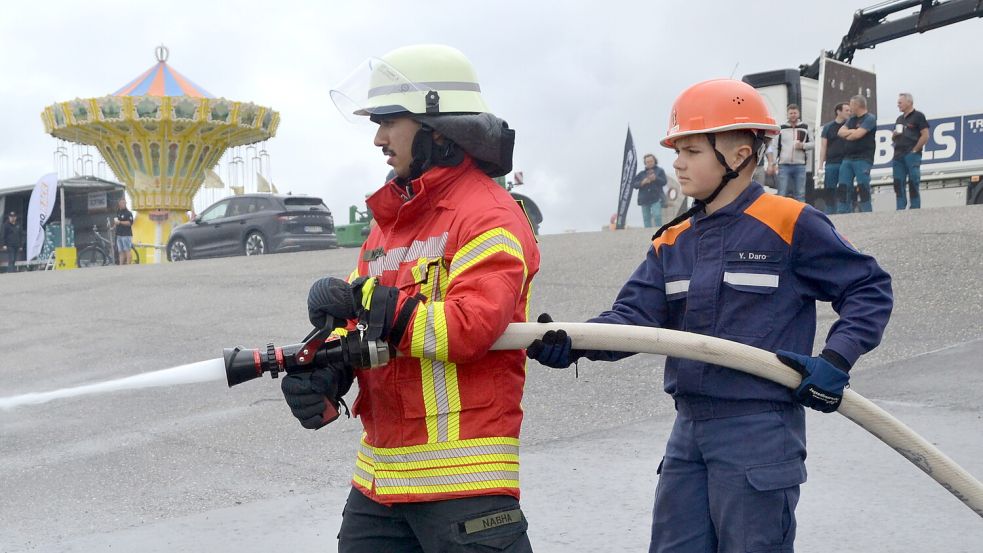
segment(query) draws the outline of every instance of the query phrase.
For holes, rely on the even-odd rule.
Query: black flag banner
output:
[[[616,229],[624,229],[627,215],[633,191],[632,182],[636,172],[637,159],[634,145],[629,125],[625,144],[617,214],[616,223]]]

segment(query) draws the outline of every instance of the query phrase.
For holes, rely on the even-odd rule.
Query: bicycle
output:
[[[107,239],[99,233],[97,225],[93,225],[92,231],[98,242],[88,244],[79,250],[77,256],[77,266],[81,268],[110,265],[118,263],[114,237],[111,234],[111,239]],[[140,264],[139,250],[134,247],[131,248],[132,260],[132,264]]]

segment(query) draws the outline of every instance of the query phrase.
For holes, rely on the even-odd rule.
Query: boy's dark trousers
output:
[[[799,496],[799,485],[805,481],[805,414],[802,406],[785,402],[717,400],[703,397],[676,398],[677,416],[672,429],[665,456],[658,470],[660,477],[656,492],[650,553],[745,553],[749,551],[792,553],[796,526],[794,512]]]

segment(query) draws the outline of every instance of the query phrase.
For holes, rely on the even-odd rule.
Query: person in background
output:
[[[122,197],[118,202],[118,209],[115,221],[116,244],[120,266],[132,263],[132,226],[134,219],[134,215],[127,207],[126,197]]]
[[[835,106],[835,116],[833,120],[823,126],[821,134],[821,145],[819,157],[819,166],[823,168],[823,176],[825,212],[829,214],[841,213],[840,207],[848,203],[847,199],[837,199],[837,190],[840,166],[844,153],[844,140],[837,135],[838,131],[851,115],[849,104],[844,102]]]
[[[913,96],[909,93],[900,93],[897,104],[901,115],[898,116],[892,138],[894,145],[894,154],[892,162],[894,187],[896,195],[896,210],[904,210],[908,205],[905,189],[905,181],[907,180],[911,200],[909,209],[917,209],[921,208],[919,191],[920,181],[920,168],[923,149],[929,138],[929,125],[924,114],[913,107]]]
[[[25,234],[18,223],[17,212],[11,211],[0,227],[0,250],[6,254],[7,262],[7,267],[6,272],[15,272],[16,268],[15,264],[20,250],[24,248],[25,240]]]
[[[876,116],[868,111],[866,99],[863,95],[854,95],[850,100],[851,117],[843,124],[836,135],[845,140],[844,149],[844,158],[840,164],[838,180],[839,213],[846,213],[852,211],[851,201],[856,191],[859,197],[858,205],[861,212],[872,212],[871,197],[870,172],[872,167],[876,148],[875,134],[876,124]],[[853,186],[856,179],[856,189]]]
[[[778,195],[793,198],[801,202],[805,202],[807,151],[812,150],[814,146],[808,125],[800,121],[800,110],[797,104],[789,104],[787,108],[787,122],[781,125],[781,130],[775,144],[778,168]]]
[[[643,158],[646,167],[633,178],[632,187],[638,189],[638,196],[637,201],[642,211],[643,221],[645,228],[662,227],[662,205],[664,198],[664,187],[668,182],[664,170],[657,165],[657,159],[652,153],[646,153]]]

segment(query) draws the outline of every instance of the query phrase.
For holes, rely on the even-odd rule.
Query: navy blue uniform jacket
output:
[[[770,351],[785,350],[812,355],[816,326],[816,300],[830,302],[840,317],[831,328],[825,344],[852,365],[862,355],[878,345],[894,305],[890,277],[871,256],[861,253],[842,236],[824,214],[801,202],[768,194],[754,182],[733,202],[710,215],[703,213],[673,227],[653,242],[646,258],[622,288],[612,308],[589,322],[652,326],[720,337]],[[790,388],[728,368],[697,361],[670,357],[665,365],[664,390],[674,396],[698,396],[737,400],[793,401]],[[595,360],[617,360],[631,354],[589,350],[585,357]]]

